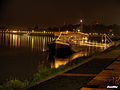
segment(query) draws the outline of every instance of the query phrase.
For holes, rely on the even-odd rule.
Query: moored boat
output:
[[[88,37],[88,34],[80,32],[70,32],[66,31],[68,32],[61,32],[58,37],[58,38],[53,41],[54,42],[49,43],[49,46],[48,44],[49,48],[50,51],[56,50],[57,51],[72,52],[76,52],[80,51],[80,48],[76,49],[73,47],[79,47],[78,43],[79,45],[81,41],[82,42],[83,42],[87,41]]]

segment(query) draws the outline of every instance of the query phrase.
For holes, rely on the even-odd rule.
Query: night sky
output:
[[[120,24],[120,0],[2,0],[0,6],[0,23],[5,23],[10,24],[10,23],[29,24],[37,24],[56,25],[63,25],[65,21],[66,24],[75,24],[79,23],[79,20],[82,19],[84,20],[84,23],[91,23],[95,21],[99,21],[105,24]]]

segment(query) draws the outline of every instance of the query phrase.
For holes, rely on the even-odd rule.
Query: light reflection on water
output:
[[[104,49],[105,48],[91,47],[81,47],[80,50],[81,48],[80,52],[76,53],[73,54],[65,58],[59,58],[54,56],[49,56],[49,55],[48,52],[45,52],[48,50],[47,43],[52,41],[54,37],[46,36],[30,36],[24,35],[8,34],[4,34],[0,33],[0,55],[1,59],[0,70],[0,81],[8,78],[13,75],[15,77],[20,77],[20,78],[24,76],[25,78],[29,76],[29,75],[26,74],[30,74],[30,75],[36,72],[39,64],[43,64],[43,65],[48,67],[51,68],[57,68],[61,65],[64,65],[70,61],[76,58],[84,56],[88,56],[94,53],[103,51]],[[49,61],[48,59],[48,55],[49,57]],[[5,78],[3,79],[1,79],[1,78]],[[53,58],[50,58],[51,57]]]
[[[5,34],[5,37],[3,33],[3,37],[1,33],[0,35],[1,39],[0,44],[1,45],[5,46],[3,47],[17,48],[30,48],[31,50],[40,51],[45,51],[49,48],[47,48],[47,43],[52,41],[53,37],[42,36],[38,37],[40,36],[31,36],[23,35],[9,34]]]
[[[0,33],[0,85],[2,82],[15,77],[17,79],[23,79],[21,80],[28,78],[36,72],[37,72],[39,65],[41,65],[46,66],[50,68],[50,61],[48,59],[49,55],[47,51],[48,50],[47,45],[47,43],[52,41],[53,37],[47,36],[30,36],[24,35],[8,34],[4,34]]]
[[[106,49],[102,47],[82,47],[81,51],[73,54],[65,58],[59,58],[55,57],[55,61],[53,62],[51,62],[51,68],[57,68],[61,65],[65,65],[66,64],[72,60],[78,58],[78,57],[89,56],[95,53],[101,52]]]

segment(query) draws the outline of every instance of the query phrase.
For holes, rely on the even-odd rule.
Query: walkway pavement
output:
[[[86,86],[80,89],[81,90],[112,90],[110,89],[115,90],[116,89],[120,90],[120,58],[119,58],[115,61],[101,72],[94,78],[89,82],[88,82]]]
[[[103,74],[101,75],[100,72],[102,72],[100,71],[104,72],[108,70],[107,69],[111,69],[107,72],[107,74],[109,73],[110,74],[113,68],[114,67],[112,66],[117,67],[120,65],[115,66],[115,64],[119,64],[117,63],[116,62],[119,62],[117,61],[114,60],[120,56],[120,48],[118,48],[116,49],[109,52],[106,52],[102,54],[99,56],[98,56],[92,60],[76,68],[68,71],[58,76],[56,76],[56,77],[39,84],[39,85],[34,86],[28,89],[29,90],[80,90],[82,87],[82,90],[88,90],[88,88],[86,85],[90,86],[90,85],[94,85],[95,83],[91,80],[96,80],[96,76],[98,76],[100,74],[101,76],[103,76]],[[101,78],[97,78],[99,79],[95,82],[99,82],[99,81]],[[103,82],[101,80],[101,86]],[[116,63],[113,64],[111,63],[115,62]],[[119,75],[120,75],[120,73],[116,73]],[[89,88],[90,90],[94,90],[90,88]],[[103,69],[106,69],[106,70],[105,70]],[[102,70],[103,70],[105,71],[102,71]],[[103,78],[105,77],[103,77],[101,77]],[[95,88],[93,89],[95,90]],[[106,89],[105,87],[104,89]],[[96,90],[98,90],[97,88]],[[109,68],[108,67],[109,65]],[[92,84],[91,83],[92,81]],[[104,87],[104,84],[103,85]]]

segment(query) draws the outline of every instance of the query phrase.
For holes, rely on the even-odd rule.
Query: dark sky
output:
[[[25,24],[23,23],[30,24],[38,24],[57,25],[63,25],[64,21],[65,22],[69,24],[75,24],[79,23],[79,19],[83,19],[85,23],[89,23],[93,22],[97,20],[100,21],[105,24],[120,24],[120,0],[2,0],[0,6],[0,23],[18,23]]]

